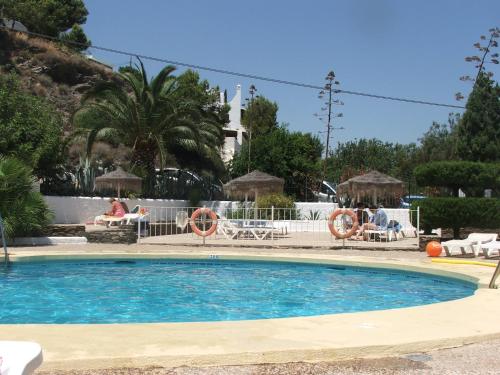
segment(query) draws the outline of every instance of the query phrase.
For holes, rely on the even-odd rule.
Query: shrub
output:
[[[269,208],[274,206],[276,208],[288,208],[293,209],[295,208],[295,204],[293,199],[287,196],[280,194],[269,194],[258,197],[257,202],[258,207],[265,208]]]
[[[447,197],[445,198],[429,198],[412,202],[412,209],[416,209],[420,206],[420,225],[428,235],[433,228],[453,228],[454,238],[459,238],[459,234],[460,228],[468,227],[494,229],[500,228],[500,199],[486,198],[455,198]],[[413,215],[414,224],[416,227],[416,215]]]
[[[474,196],[477,195],[481,196],[484,189],[492,189],[496,191],[500,190],[500,163],[486,163],[463,161],[441,161],[437,162],[433,162],[420,165],[415,168],[414,173],[417,184],[421,186],[444,187],[451,189],[456,197],[458,194],[458,189],[463,189],[466,194]]]
[[[295,210],[295,205],[294,200],[290,197],[280,194],[267,194],[269,195],[264,195],[258,198],[256,203],[259,209],[259,214],[260,218],[265,219],[272,219],[272,212],[271,207],[274,207],[275,211],[274,214],[274,218],[286,219],[290,219],[292,220],[297,219],[297,210]],[[261,210],[266,209],[268,210]]]
[[[17,158],[33,168],[38,177],[45,177],[53,174],[55,169],[63,160],[63,144],[61,140],[63,133],[63,126],[60,116],[47,101],[24,92],[21,88],[18,77],[14,74],[0,75],[0,155],[9,155]],[[45,90],[42,86],[38,86],[39,90]]]
[[[35,182],[31,169],[17,159],[10,157],[0,157],[0,212],[4,220],[5,233],[7,238],[12,238],[16,236],[28,236],[39,233],[51,220],[51,214],[41,194],[33,191],[33,185]]]

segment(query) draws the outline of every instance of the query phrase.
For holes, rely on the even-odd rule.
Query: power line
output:
[[[27,31],[16,31],[30,35],[82,47],[86,47],[107,52],[124,55],[131,57],[136,57],[147,60],[181,66],[205,71],[251,79],[293,86],[318,90],[324,89],[322,86],[261,76],[246,73],[242,73],[228,70],[215,68],[173,60],[129,52],[111,48],[94,45],[88,46],[83,43],[59,39],[59,38],[43,34]],[[387,100],[441,107],[464,109],[464,106],[413,99],[398,97],[381,95],[341,89],[336,89],[337,93]],[[0,24],[0,28],[9,30],[9,27]]]

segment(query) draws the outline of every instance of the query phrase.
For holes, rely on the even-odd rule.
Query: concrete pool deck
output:
[[[246,238],[230,239],[219,234],[212,236],[206,238],[205,247],[259,248],[310,249],[308,248],[321,249],[340,249],[345,248],[378,250],[390,249],[394,250],[415,251],[419,251],[418,240],[416,237],[404,238],[397,241],[356,241],[349,239],[344,240],[336,239],[328,232],[294,232],[260,240]],[[140,239],[141,244],[161,245],[178,248],[182,246],[195,247],[199,247],[203,246],[203,239],[192,233],[145,237]]]
[[[263,320],[195,323],[35,325],[0,325],[0,340],[31,340],[42,344],[45,361],[42,369],[86,369],[116,367],[125,367],[240,364],[301,361],[324,361],[368,357],[382,357],[455,346],[492,339],[500,338],[500,326],[495,322],[500,313],[500,290],[480,287],[473,296],[453,301],[409,308],[345,314]],[[111,246],[99,245],[81,245],[32,248],[11,248],[13,262],[33,256],[132,257],[199,257],[206,258],[211,256],[277,260],[325,262],[416,270],[477,281],[482,286],[489,284],[494,268],[474,265],[433,263],[420,252],[335,250],[259,249],[216,248],[176,249],[150,245]]]

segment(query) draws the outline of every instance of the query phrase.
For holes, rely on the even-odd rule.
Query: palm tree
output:
[[[156,160],[162,170],[170,148],[176,147],[185,150],[202,150],[201,145],[205,139],[209,139],[214,131],[211,127],[207,131],[205,123],[203,109],[194,101],[176,94],[178,83],[172,73],[176,70],[172,65],[164,68],[149,82],[143,63],[139,59],[139,65],[134,68],[128,68],[117,74],[122,81],[100,82],[84,96],[81,108],[74,114],[74,123],[87,133],[87,154],[90,155],[93,143],[99,138],[111,138],[132,148],[132,166],[143,168],[146,173],[146,191],[150,192],[154,185]]]
[[[39,233],[45,226],[49,224],[52,216],[41,194],[32,190],[35,181],[31,169],[19,160],[13,157],[0,156],[0,212],[2,216],[4,224],[6,237],[11,238],[18,236],[29,236]]]

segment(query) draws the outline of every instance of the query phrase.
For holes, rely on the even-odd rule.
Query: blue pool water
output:
[[[14,263],[7,269],[0,268],[0,324],[11,323],[116,323],[139,322],[177,322],[235,320],[305,316],[397,308],[447,301],[473,295],[476,285],[454,279],[407,272],[333,265],[209,260],[205,261],[158,259],[154,260],[91,260]]]

